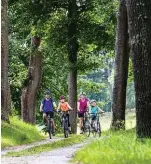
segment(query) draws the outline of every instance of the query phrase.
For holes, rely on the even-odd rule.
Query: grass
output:
[[[78,163],[83,164],[90,164],[88,163],[95,164],[139,164],[150,164],[151,162],[151,140],[147,139],[142,141],[138,140],[136,140],[135,132],[134,128],[133,130],[122,131],[118,132],[109,132],[105,134],[109,136],[107,137],[93,141],[92,143],[86,146],[76,153],[73,162],[78,161]]]
[[[41,135],[36,128],[36,127],[23,122],[23,121],[14,117],[10,117],[10,124],[3,122],[2,121],[1,130],[1,147],[4,148],[10,146],[14,146],[18,145],[31,143],[37,141],[44,139],[44,136]]]
[[[45,152],[50,151],[57,148],[64,147],[71,145],[75,145],[74,144],[82,142],[86,137],[82,135],[71,135],[69,138],[53,142],[48,143],[50,144],[45,144],[37,146],[24,150],[17,152],[9,152],[5,155],[8,156],[26,156],[31,155],[38,154],[42,152]]]

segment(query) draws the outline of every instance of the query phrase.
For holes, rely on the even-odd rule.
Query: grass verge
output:
[[[90,164],[88,163],[95,164],[139,164],[150,164],[151,162],[151,140],[147,139],[143,140],[144,141],[136,140],[135,131],[134,129],[132,130],[123,131],[117,132],[108,132],[108,137],[107,137],[103,139],[99,139],[86,146],[76,153],[73,162],[77,162],[81,164]]]
[[[52,142],[48,144],[45,144],[37,146],[24,150],[23,150],[19,152],[9,152],[5,155],[8,156],[26,156],[31,155],[38,154],[42,152],[45,152],[50,151],[57,148],[64,147],[71,145],[75,145],[74,144],[82,142],[86,137],[82,135],[71,135],[69,138],[60,140],[58,141]]]
[[[10,117],[10,124],[3,122],[2,121],[1,130],[1,147],[4,148],[10,146],[14,146],[24,144],[26,144],[38,141],[44,139],[44,136],[41,135],[36,128],[36,127],[23,122],[23,121],[19,119],[14,117]]]

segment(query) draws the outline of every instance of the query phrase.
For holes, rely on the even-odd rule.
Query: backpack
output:
[[[46,99],[44,99],[42,100],[43,104],[42,110],[44,110],[44,106],[45,106]],[[51,101],[53,109],[54,111],[53,101],[51,97],[49,101]]]

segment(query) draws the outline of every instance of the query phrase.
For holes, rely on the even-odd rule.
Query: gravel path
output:
[[[54,142],[65,138],[53,137],[53,139],[49,140],[51,139],[47,139],[40,141],[30,144],[23,145],[11,147],[6,148],[1,150],[1,155],[4,155],[11,151],[15,151],[15,152],[23,150],[36,146],[49,143],[52,142]]]
[[[51,151],[49,152],[43,152],[37,155],[30,156],[14,157],[4,157],[1,159],[1,163],[4,164],[69,164],[69,162],[73,157],[75,152],[91,141],[89,140],[87,140],[87,141],[80,144],[77,144],[63,148],[59,148]]]

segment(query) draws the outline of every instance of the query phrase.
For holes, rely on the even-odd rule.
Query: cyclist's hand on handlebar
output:
[[[60,111],[60,110],[56,110],[58,114]]]

